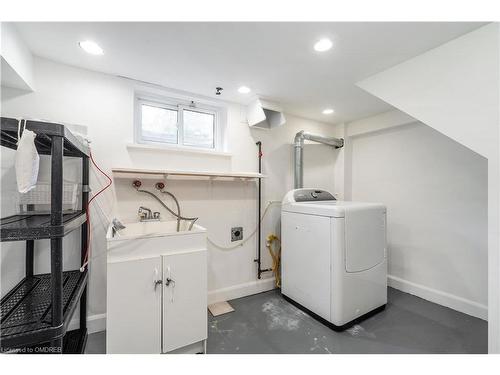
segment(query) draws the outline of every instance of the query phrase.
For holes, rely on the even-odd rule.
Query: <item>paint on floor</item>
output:
[[[272,298],[269,300],[262,304],[261,311],[266,315],[267,323],[267,327],[269,330],[282,329],[290,331],[299,329],[300,319],[307,315],[300,310],[294,308],[281,298]]]
[[[371,332],[367,332],[361,325],[357,324],[346,330],[351,336],[362,337],[367,337],[372,339],[376,339],[376,338],[375,334]]]

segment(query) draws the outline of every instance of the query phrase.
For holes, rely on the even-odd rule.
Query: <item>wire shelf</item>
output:
[[[64,323],[62,327],[55,327],[51,326],[52,313],[51,308],[51,274],[36,275],[25,278],[0,301],[0,319],[1,323],[0,342],[2,351],[10,350],[22,344],[27,345],[30,341],[33,343],[50,341],[51,338],[55,338],[64,334],[87,282],[87,271],[82,273],[78,270],[63,272],[63,301]]]

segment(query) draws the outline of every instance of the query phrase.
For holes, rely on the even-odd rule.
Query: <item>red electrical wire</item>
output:
[[[112,179],[103,171],[99,167],[94,160],[91,152],[89,152],[90,159],[98,171],[108,179],[107,185],[100,190],[88,200],[86,207],[87,233],[87,247],[85,253],[85,255],[81,269],[82,273],[89,260],[90,250],[91,250],[90,246],[91,240],[91,231],[90,212],[89,208],[92,201],[98,196],[112,185]]]

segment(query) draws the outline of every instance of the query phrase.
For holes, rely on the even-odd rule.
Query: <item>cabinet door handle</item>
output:
[[[174,296],[175,282],[176,281],[169,277],[167,277],[166,280],[165,284],[168,288],[169,287],[171,286],[170,291],[170,302],[173,303],[174,301]]]
[[[156,291],[158,285],[162,285],[162,279],[160,277],[158,269],[155,266],[154,271],[153,283],[154,285],[154,291]]]
[[[175,280],[170,277],[171,275],[171,270],[170,266],[167,266],[166,271],[167,271],[166,274],[165,284],[168,288],[169,286],[170,294],[170,303],[173,303],[174,301],[174,294],[175,284]]]

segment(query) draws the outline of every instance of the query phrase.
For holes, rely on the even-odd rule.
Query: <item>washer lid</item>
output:
[[[340,218],[345,217],[346,210],[367,208],[378,209],[385,211],[385,206],[381,204],[377,203],[352,202],[350,201],[335,201],[319,201],[301,202],[283,203],[282,207],[282,211],[331,217]]]

